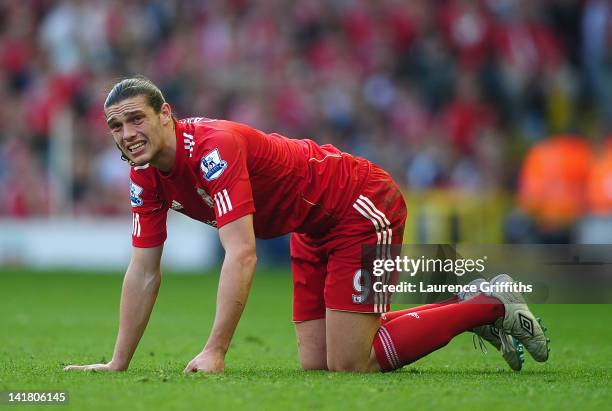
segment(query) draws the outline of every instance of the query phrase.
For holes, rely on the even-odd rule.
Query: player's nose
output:
[[[122,139],[125,140],[130,140],[134,138],[137,134],[136,132],[136,128],[128,123],[127,123],[123,125],[122,131],[123,131],[122,135]]]

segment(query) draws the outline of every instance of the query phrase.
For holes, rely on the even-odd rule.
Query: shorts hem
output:
[[[315,318],[301,319],[292,319],[292,322],[296,324],[298,323],[302,323],[304,322],[317,320],[326,318],[324,313],[324,315],[320,316],[316,316]]]
[[[376,311],[373,307],[367,310],[359,310],[343,308],[327,307],[326,306],[327,309],[335,311],[346,312],[354,313],[371,314],[378,314],[380,315],[389,311],[390,310],[386,309],[380,312]]]
[[[368,314],[376,314],[381,315],[385,313],[390,311],[390,306],[385,307],[385,310],[379,312],[375,310],[373,306],[367,309],[361,310],[356,310],[351,308],[341,307],[342,308],[336,307],[326,307],[326,309],[336,311],[353,313]],[[307,319],[301,318],[297,319],[293,318],[292,321],[295,324],[304,322],[317,320],[326,318],[326,314],[320,314]]]

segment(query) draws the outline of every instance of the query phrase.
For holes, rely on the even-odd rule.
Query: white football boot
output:
[[[486,294],[498,299],[504,304],[505,312],[504,317],[497,320],[494,326],[500,330],[516,338],[526,349],[536,362],[545,362],[548,358],[550,350],[548,346],[549,340],[545,334],[545,330],[541,325],[539,319],[535,317],[528,307],[521,293],[516,291],[503,290],[492,290]],[[510,277],[504,273],[493,278],[490,282],[491,285],[511,284],[515,281]]]
[[[473,328],[472,331],[478,339],[481,350],[486,354],[487,351],[482,339],[488,342],[501,352],[502,356],[513,371],[520,371],[524,362],[524,352],[523,345],[516,339],[493,325],[484,325]],[[464,292],[458,293],[458,297],[462,300],[464,300],[480,293],[480,291],[475,292]],[[472,281],[467,285],[475,285],[480,289],[482,283],[487,281],[481,278]],[[476,349],[476,339],[474,339],[474,345]]]

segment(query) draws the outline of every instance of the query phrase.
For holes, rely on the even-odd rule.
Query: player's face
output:
[[[151,107],[144,96],[138,96],[121,101],[105,109],[106,120],[115,142],[130,160],[137,165],[143,165],[152,161],[163,147],[163,130],[161,118],[164,114],[164,110],[158,114]]]

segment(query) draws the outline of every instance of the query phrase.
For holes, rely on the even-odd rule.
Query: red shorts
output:
[[[306,234],[292,234],[290,243],[293,278],[293,321],[299,322],[325,318],[326,308],[342,311],[369,313],[381,313],[389,310],[390,296],[376,293],[366,301],[361,300],[361,286],[362,246],[368,245],[384,251],[390,244],[401,245],[406,217],[406,206],[401,192],[390,176],[380,168],[373,166],[367,180],[359,193],[355,198],[353,205],[336,225],[326,235],[319,237],[313,237]]]

